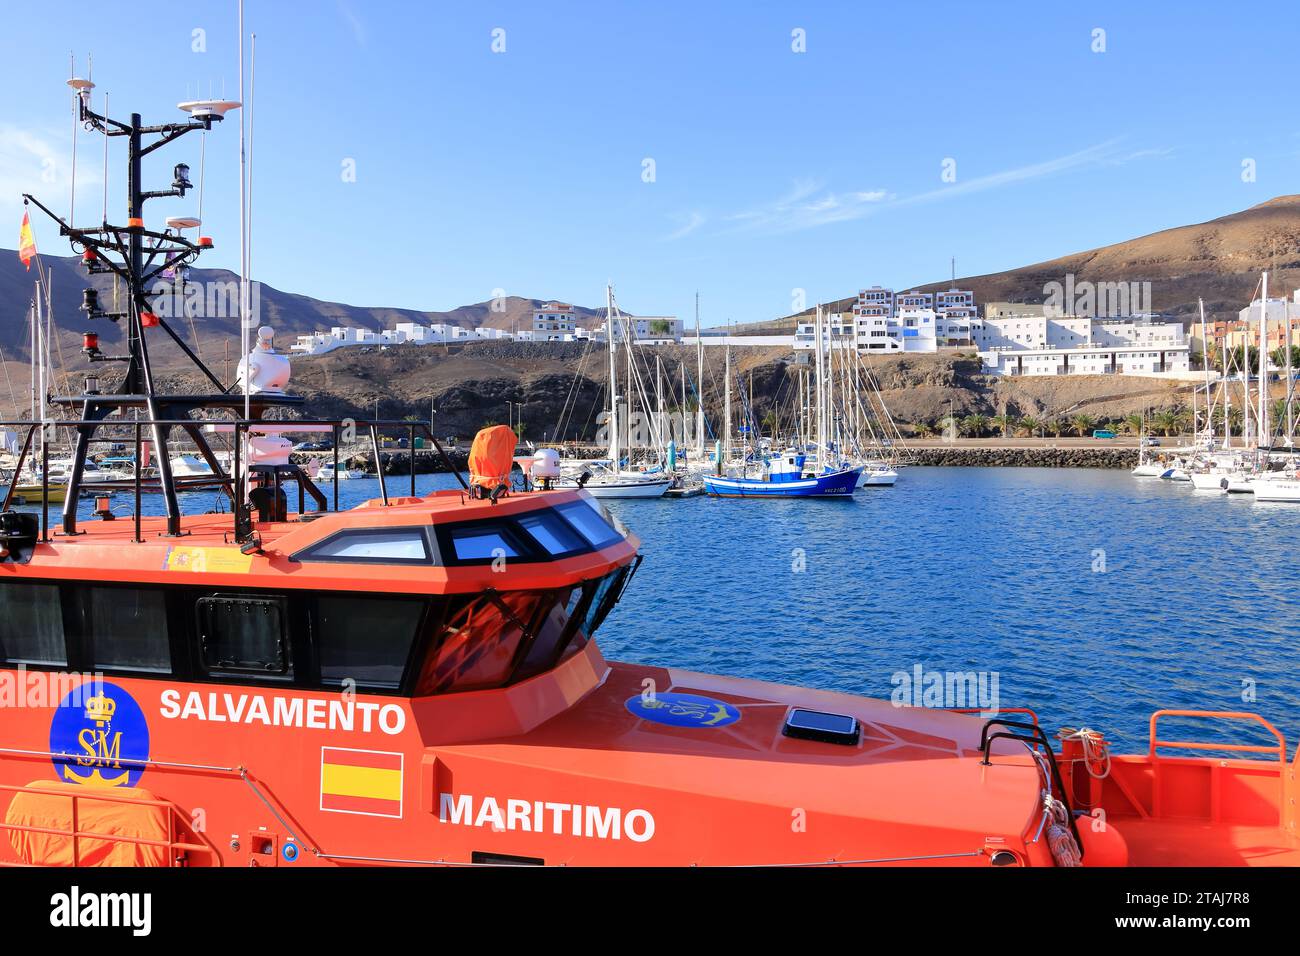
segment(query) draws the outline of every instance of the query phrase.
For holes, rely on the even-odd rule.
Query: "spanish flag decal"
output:
[[[327,747],[322,747],[321,768],[321,810],[398,818],[402,817],[403,754],[397,753]]]
[[[30,262],[37,254],[37,250],[28,213],[24,211],[20,232],[18,254],[27,271],[30,271]]]

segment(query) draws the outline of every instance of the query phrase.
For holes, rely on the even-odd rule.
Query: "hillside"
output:
[[[497,302],[489,301],[460,306],[448,311],[422,311],[379,306],[352,306],[288,292],[260,282],[262,321],[275,327],[280,345],[287,348],[299,334],[321,331],[340,325],[377,330],[390,328],[400,322],[440,323],[469,328],[480,326],[508,329],[530,325],[532,311],[550,300],[509,296]],[[43,256],[40,260],[51,276],[56,324],[63,347],[78,350],[82,331],[92,326],[79,310],[82,290],[89,284],[98,290],[103,307],[113,307],[113,277],[98,274],[88,281],[77,257]],[[223,307],[226,289],[230,290],[230,303],[237,302],[237,275],[226,270],[194,268],[189,275],[193,283],[215,291],[205,314],[192,327],[184,318],[171,323],[191,348],[198,333],[202,351],[212,354],[223,350],[228,339],[237,350],[239,331],[233,308]],[[14,251],[0,249],[0,344],[8,358],[28,358],[27,308],[32,296],[36,272],[26,272]],[[121,329],[109,320],[95,321],[103,342],[112,346],[122,341]],[[574,306],[578,321],[583,327],[597,325],[604,320],[604,312]],[[160,359],[165,363],[179,354],[160,336]]]
[[[996,273],[956,278],[955,287],[974,291],[977,302],[1000,301],[1039,303],[1044,300],[1044,284],[1063,281],[1065,274],[1073,272],[1076,282],[1152,282],[1152,308],[1189,319],[1196,312],[1198,296],[1203,298],[1208,317],[1233,318],[1247,304],[1264,268],[1271,271],[1271,289],[1287,294],[1300,283],[1300,195],[1286,195],[1204,223],[1176,227],[1118,243]],[[746,331],[789,330],[795,323],[794,315],[773,322],[753,323],[744,327]],[[856,290],[848,297],[826,304],[830,311],[848,311],[856,300]],[[939,291],[953,286],[951,279],[915,287],[923,291]]]

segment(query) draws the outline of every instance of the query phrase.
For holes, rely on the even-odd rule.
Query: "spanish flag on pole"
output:
[[[20,230],[18,255],[28,271],[30,271],[30,261],[38,254],[30,222],[29,215],[25,210]]]

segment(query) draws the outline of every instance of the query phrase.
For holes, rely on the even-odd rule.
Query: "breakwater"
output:
[[[1138,462],[1138,450],[1133,448],[1098,447],[1023,447],[989,448],[953,446],[943,447],[910,448],[905,455],[909,464],[920,466],[1101,468],[1106,469],[1132,469]]]

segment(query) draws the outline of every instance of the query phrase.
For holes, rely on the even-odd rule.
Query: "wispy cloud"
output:
[[[367,43],[367,36],[364,24],[347,0],[337,0],[337,7],[340,15],[359,46],[365,47]]]
[[[789,192],[773,201],[723,217],[729,231],[753,231],[774,233],[796,231],[833,223],[862,218],[893,197],[884,189],[874,189],[838,193],[826,191],[820,182],[813,180],[797,180]]]
[[[778,199],[719,217],[723,232],[747,232],[771,234],[794,232],[836,223],[863,219],[888,209],[949,200],[989,190],[1007,187],[1089,167],[1118,166],[1132,161],[1169,155],[1174,148],[1122,150],[1118,139],[1113,139],[1058,157],[954,182],[923,192],[901,196],[882,188],[843,192],[829,191],[818,180],[806,179],[796,180],[789,191]],[[667,238],[677,239],[696,231],[704,224],[702,215],[697,222],[694,218]]]
[[[964,180],[959,177],[958,181],[935,189],[897,200],[894,205],[905,205],[938,201],[1030,181],[1085,167],[1105,165],[1121,165],[1125,161],[1117,147],[1118,140],[1111,140],[1056,158]]]
[[[22,205],[22,193],[36,194],[54,209],[60,210],[59,197],[66,199],[71,173],[71,148],[65,143],[66,135],[24,128],[7,123],[0,123],[0,207],[16,207]],[[78,187],[98,185],[102,182],[97,164],[78,165],[77,175]]]
[[[680,239],[698,230],[706,222],[706,218],[700,211],[691,211],[688,215],[681,217],[682,223],[679,227],[665,237],[664,241],[672,241]]]

